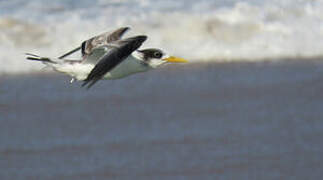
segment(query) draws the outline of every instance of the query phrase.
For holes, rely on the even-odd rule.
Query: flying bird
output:
[[[40,61],[47,66],[52,68],[58,72],[64,73],[72,77],[71,83],[75,79],[83,82],[82,86],[92,87],[98,80],[105,79],[119,79],[136,73],[143,72],[156,68],[166,63],[183,63],[188,61],[184,59],[167,55],[166,53],[159,49],[152,48],[139,50],[140,46],[147,40],[147,36],[143,35],[136,36],[123,39],[122,38],[125,32],[130,29],[127,27],[123,27],[116,30],[111,33],[107,32],[82,42],[80,46],[72,50],[57,58],[42,57],[34,54],[26,53],[28,60]],[[81,60],[67,60],[66,57],[78,51],[81,50]]]

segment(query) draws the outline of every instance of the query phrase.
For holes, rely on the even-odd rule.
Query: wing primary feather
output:
[[[114,41],[120,40],[121,38],[124,34],[126,32],[131,28],[128,27],[122,27],[118,29],[113,32],[109,35],[107,36],[106,43],[110,43]]]

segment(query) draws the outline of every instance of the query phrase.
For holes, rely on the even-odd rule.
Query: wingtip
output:
[[[132,27],[126,26],[124,27],[123,27],[125,31],[129,31],[131,28]]]
[[[84,87],[87,89],[85,90],[88,90],[94,85],[96,81],[87,81],[83,82],[84,83],[80,86],[83,88]],[[88,84],[89,83],[91,84]],[[85,87],[85,86],[86,86],[87,87]]]
[[[145,35],[137,35],[139,36],[135,36],[134,38],[139,41],[142,42],[146,41],[148,37]]]
[[[87,85],[89,81],[84,81],[81,86],[82,87],[86,86]]]
[[[132,28],[126,26],[124,27],[119,28],[120,32],[120,36],[122,36]],[[118,30],[117,29],[117,31],[118,31]]]

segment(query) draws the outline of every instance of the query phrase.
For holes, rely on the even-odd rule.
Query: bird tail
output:
[[[25,56],[26,54],[26,58],[27,60],[38,61],[42,62],[46,64],[49,63],[53,64],[57,64],[59,63],[55,61],[50,58],[46,57],[42,57],[34,54],[26,53]]]

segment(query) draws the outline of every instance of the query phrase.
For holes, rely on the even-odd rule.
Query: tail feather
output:
[[[47,57],[42,57],[34,54],[28,53],[24,54],[26,55],[26,59],[29,60],[38,61],[50,63],[56,64],[58,63],[54,61]]]

